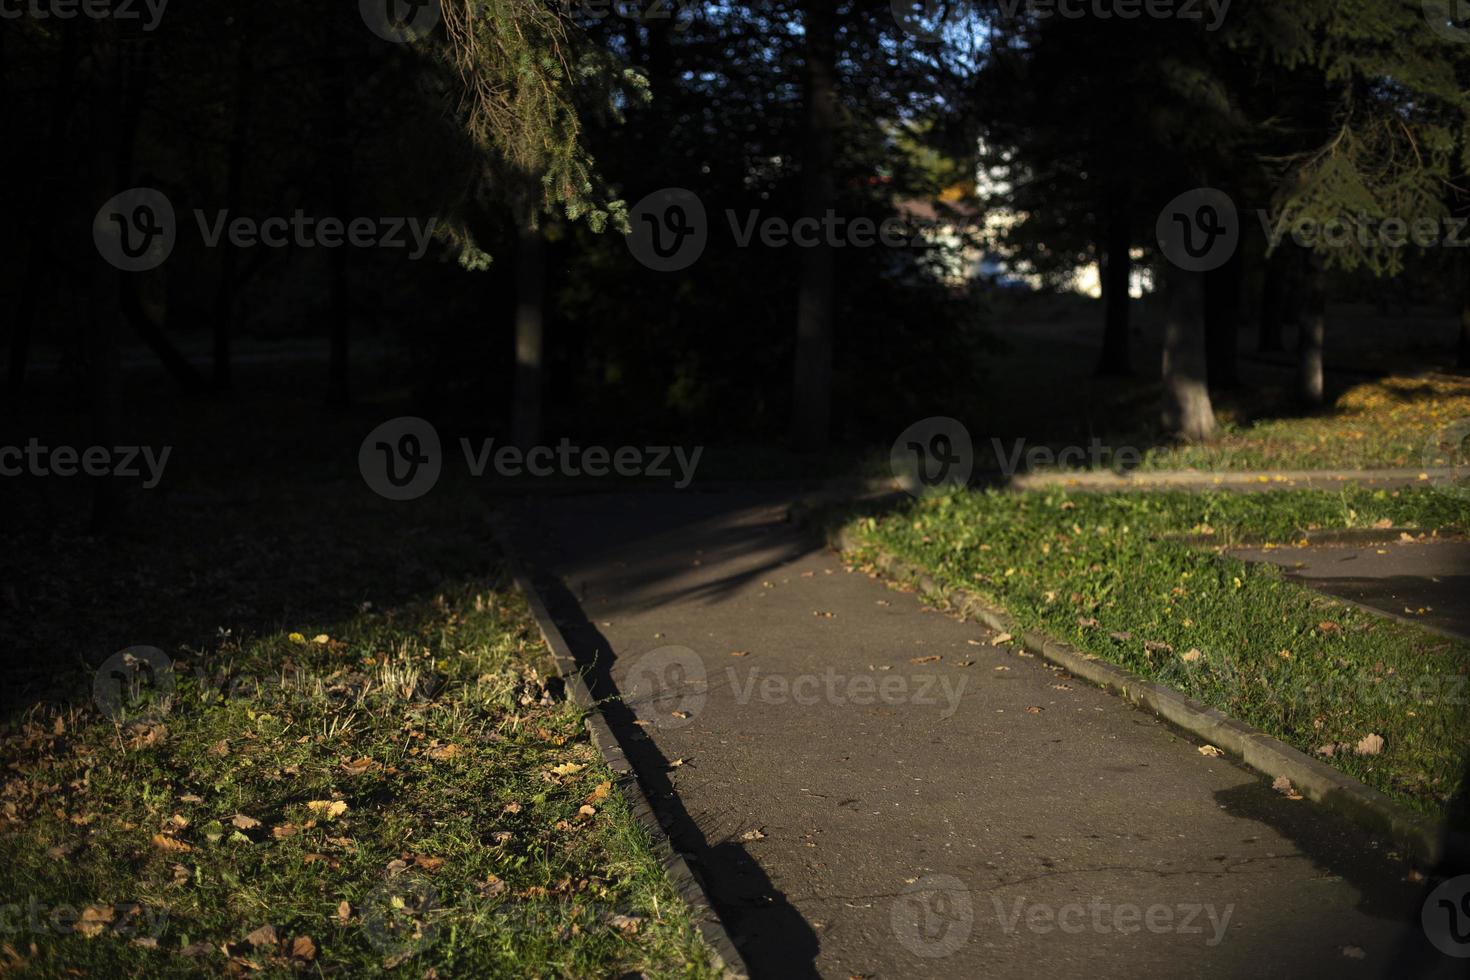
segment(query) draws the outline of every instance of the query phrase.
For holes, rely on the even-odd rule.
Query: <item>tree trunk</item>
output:
[[[228,152],[226,187],[226,207],[231,215],[240,211],[254,81],[252,80],[250,14],[243,10],[237,13],[240,35],[238,40],[232,129]],[[225,236],[221,244],[221,268],[214,306],[213,357],[213,383],[216,390],[224,391],[232,388],[231,352],[238,258],[238,250],[229,236]]]
[[[826,447],[830,435],[833,329],[835,294],[833,250],[823,241],[816,246],[802,249],[793,384],[792,440],[800,451],[818,451]],[[834,204],[833,164],[837,109],[835,55],[836,43],[836,0],[810,0],[805,5],[805,110],[802,159],[802,215],[821,221]]]
[[[1243,269],[1241,254],[1238,250],[1223,267],[1205,274],[1204,288],[1207,347],[1207,375],[1210,386],[1221,390],[1239,385],[1238,355],[1241,280]]]
[[[20,294],[11,328],[10,349],[6,389],[8,399],[17,399],[25,382],[39,297],[43,278],[48,230],[45,225],[43,203],[52,196],[48,193],[30,194],[25,225],[29,230],[31,245],[26,251],[26,269],[20,284]],[[46,136],[37,171],[43,181],[54,180],[61,165],[61,145],[76,101],[73,89],[81,51],[81,30],[75,20],[67,20],[63,29],[62,50],[52,93],[46,126]]]
[[[87,314],[83,337],[89,438],[93,445],[113,446],[118,404],[118,361],[116,335],[120,309],[121,273],[97,253],[88,261]],[[91,198],[100,203],[116,193],[117,183],[126,153],[121,152],[118,126],[122,116],[123,77],[117,22],[109,17],[91,23],[91,118],[89,123],[88,184]],[[89,527],[94,533],[109,530],[118,522],[122,503],[119,484],[115,479],[99,478],[92,480],[93,496]]]
[[[1131,245],[1126,207],[1111,207],[1107,223],[1103,252],[1102,284],[1105,315],[1103,347],[1097,370],[1098,375],[1125,376],[1132,374],[1130,353]]]
[[[1163,358],[1164,399],[1162,420],[1165,431],[1191,442],[1207,441],[1216,435],[1216,423],[1207,383],[1206,339],[1203,312],[1203,274],[1185,271],[1171,265],[1166,271],[1166,287],[1168,291],[1168,309],[1165,327]]]
[[[349,249],[344,242],[331,250],[329,262],[330,272],[330,297],[329,374],[326,404],[332,407],[343,407],[350,404],[349,370],[349,343],[351,316]],[[336,217],[343,222],[351,221],[349,211],[352,200],[352,148],[350,144],[348,124],[349,100],[349,68],[345,51],[341,56],[333,80],[333,110],[330,126],[335,163],[331,194],[332,206]]]
[[[512,441],[523,449],[538,445],[541,435],[542,393],[544,341],[545,243],[539,231],[524,227],[518,232],[516,258],[516,299],[515,327],[516,361],[513,388]]]
[[[1290,245],[1278,249],[1266,262],[1259,321],[1258,350],[1263,353],[1284,351],[1286,325],[1289,315],[1290,266],[1291,262]]]
[[[1298,399],[1306,408],[1320,408],[1325,400],[1324,355],[1326,319],[1326,275],[1321,259],[1314,255],[1311,259],[1307,276],[1305,303],[1301,318],[1298,351]]]
[[[1462,370],[1470,370],[1470,257],[1466,258],[1465,273],[1462,277],[1462,297],[1457,367]]]

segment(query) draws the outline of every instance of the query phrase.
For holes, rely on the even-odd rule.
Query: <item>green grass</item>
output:
[[[1447,425],[1470,418],[1470,377],[1433,373],[1420,376],[1393,376],[1354,387],[1343,393],[1327,411],[1316,415],[1252,420],[1227,410],[1223,412],[1224,433],[1210,444],[1156,448],[1147,454],[1142,468],[1157,470],[1187,469],[1226,470],[1397,468],[1425,466],[1425,449]],[[1441,465],[1463,465],[1466,457],[1463,445]]]
[[[137,717],[100,718],[92,706],[31,710],[6,730],[1,758],[6,770],[0,850],[10,931],[1,961],[28,975],[198,975],[234,969],[364,975],[400,966],[408,973],[471,976],[707,975],[706,955],[687,910],[674,894],[572,708],[547,685],[548,661],[522,603],[486,580],[392,609],[366,611],[326,633],[313,624],[173,662],[173,697],[136,701]],[[65,920],[90,909],[90,920],[74,926]]]
[[[1466,825],[1465,815],[1448,811],[1464,774],[1470,737],[1470,646],[1351,608],[1291,583],[1273,566],[1251,565],[1180,539],[1201,534],[1224,545],[1245,538],[1288,541],[1313,528],[1365,528],[1384,523],[1421,528],[1470,527],[1470,505],[1456,496],[1418,488],[1394,492],[1355,489],[1335,492],[1089,494],[968,492],[908,503],[890,512],[851,519],[862,540],[928,569],[943,584],[975,590],[1007,609],[1023,628],[1042,630],[1098,657],[1181,691],[1313,754],[1418,811]],[[1359,754],[1355,747],[1370,734],[1385,740],[1379,754]]]

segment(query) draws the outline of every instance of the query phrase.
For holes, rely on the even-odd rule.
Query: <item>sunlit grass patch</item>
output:
[[[232,971],[373,973],[402,966],[414,975],[707,975],[707,953],[607,770],[586,737],[579,712],[564,700],[523,604],[490,581],[466,581],[429,599],[237,643],[227,640],[208,653],[178,654],[151,681],[168,696],[123,698],[110,719],[92,705],[36,708],[13,719],[0,746],[5,781],[0,789],[0,908],[8,934],[0,938],[0,963],[32,975],[198,975]]]

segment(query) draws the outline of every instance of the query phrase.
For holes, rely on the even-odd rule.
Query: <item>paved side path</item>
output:
[[[785,500],[771,494],[624,494],[523,503],[512,514],[522,546],[542,569],[553,612],[601,696],[620,694],[605,710],[674,840],[706,881],[713,901],[756,976],[1217,977],[1388,976],[1418,917],[1420,887],[1369,837],[1328,818],[1308,802],[1286,800],[1247,769],[1199,754],[1196,745],[1102,691],[991,645],[985,630],[924,609],[914,597],[842,568],[836,557],[783,522]]]
[[[1231,553],[1245,560],[1268,562],[1282,566],[1289,576],[1314,589],[1369,607],[1398,619],[1465,638],[1470,638],[1470,541],[1429,539],[1358,545],[1329,544],[1304,547],[1248,548],[1232,549]]]

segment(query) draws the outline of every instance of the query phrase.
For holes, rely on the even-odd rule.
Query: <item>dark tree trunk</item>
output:
[[[1259,321],[1258,351],[1264,353],[1285,351],[1285,326],[1289,316],[1290,265],[1291,259],[1288,247],[1281,247],[1266,260]]]
[[[226,207],[231,215],[238,214],[241,205],[254,82],[252,75],[250,13],[242,10],[237,15],[240,34],[238,39],[232,129],[228,152],[226,187]],[[212,368],[214,388],[223,391],[232,388],[231,349],[237,280],[238,250],[228,235],[221,242],[221,261],[220,276],[214,303],[213,358]]]
[[[1243,271],[1243,262],[1239,249],[1223,267],[1205,274],[1204,289],[1207,342],[1207,371],[1209,383],[1213,388],[1224,389],[1239,386],[1238,355],[1241,283]]]
[[[1470,257],[1466,258],[1465,273],[1462,277],[1462,296],[1457,366],[1462,370],[1470,370]]]
[[[1182,270],[1170,265],[1165,272],[1168,303],[1164,340],[1163,363],[1164,401],[1162,415],[1163,428],[1168,432],[1190,442],[1207,441],[1215,436],[1217,428],[1207,382],[1207,363],[1202,274]]]
[[[206,388],[205,379],[168,338],[163,325],[156,321],[145,308],[139,293],[136,274],[125,275],[119,285],[118,303],[123,316],[179,385],[184,394],[197,395]]]
[[[541,432],[544,332],[545,244],[539,231],[523,227],[517,236],[515,337],[516,353],[512,413],[512,440],[521,448],[529,448],[539,443]]]
[[[89,438],[94,445],[114,446],[114,433],[118,404],[118,364],[116,336],[120,307],[121,273],[99,255],[93,255],[88,263],[87,292],[87,316],[83,337]],[[119,126],[122,115],[123,78],[117,22],[109,17],[91,22],[91,56],[88,185],[91,197],[97,202],[107,201],[116,191],[118,178],[128,154],[120,148]],[[118,522],[122,503],[119,485],[115,479],[94,479],[90,527],[95,533],[109,530]]]
[[[39,297],[44,273],[43,264],[48,239],[44,221],[43,203],[50,195],[38,192],[30,197],[25,225],[29,230],[31,247],[26,250],[26,270],[20,283],[20,293],[11,327],[10,348],[6,388],[8,400],[18,398],[23,387],[28,367]],[[75,20],[67,20],[63,29],[62,50],[52,93],[46,126],[46,138],[36,172],[43,181],[52,181],[60,164],[60,149],[75,103],[74,84],[81,51],[82,34]]]
[[[793,378],[792,440],[800,451],[818,451],[827,447],[830,431],[834,309],[835,305],[834,254],[825,241],[813,247],[803,248],[800,262],[796,343]],[[833,166],[837,107],[835,51],[836,47],[836,0],[810,0],[805,5],[805,108],[802,157],[802,215],[821,221],[834,204]]]
[[[1314,255],[1309,260],[1298,347],[1298,400],[1306,408],[1319,408],[1325,403],[1325,383],[1324,360],[1326,320],[1326,273],[1321,259]]]
[[[1102,282],[1105,317],[1103,346],[1097,370],[1098,375],[1131,376],[1130,337],[1131,239],[1126,206],[1110,207],[1103,249]]]
[[[349,365],[349,342],[351,321],[350,250],[344,242],[330,251],[329,266],[330,295],[329,372],[326,404],[332,407],[343,407],[350,404]],[[330,127],[335,164],[331,193],[332,208],[336,217],[343,222],[351,221],[349,212],[352,200],[352,153],[348,117],[350,107],[348,58],[343,52],[332,81],[333,109]]]

